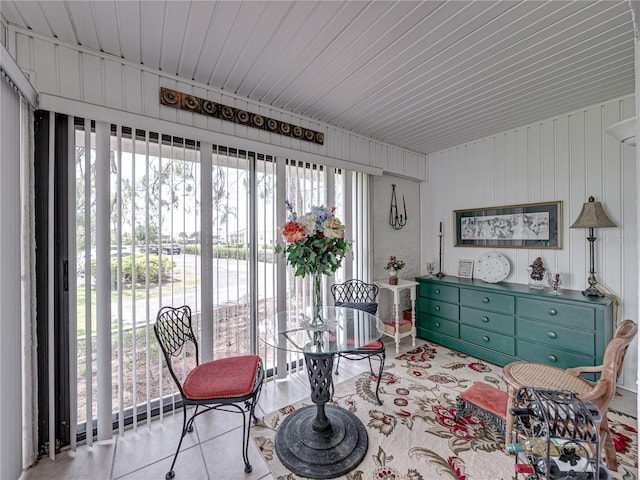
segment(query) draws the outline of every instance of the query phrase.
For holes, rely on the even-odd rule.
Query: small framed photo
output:
[[[470,259],[458,259],[458,277],[463,278],[467,278],[471,279],[473,276],[474,260]]]

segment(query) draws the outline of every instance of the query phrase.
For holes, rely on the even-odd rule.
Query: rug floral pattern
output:
[[[458,422],[454,421],[456,396],[478,380],[506,391],[507,387],[501,376],[500,368],[438,345],[427,342],[411,351],[387,362],[380,387],[381,406],[376,405],[375,390],[375,377],[366,372],[336,386],[333,402],[357,415],[366,427],[369,440],[368,452],[363,462],[354,470],[341,478],[349,480],[419,480],[445,479],[458,480],[511,480],[515,478],[515,458],[502,452],[502,440],[492,424],[474,415],[463,416]],[[618,472],[612,472],[613,479],[636,480],[638,443],[637,419],[609,411],[609,421],[618,455]],[[283,467],[276,454],[273,440],[278,427],[284,417],[302,406],[312,404],[309,400],[290,405],[264,417],[252,430],[252,437],[276,479],[294,480],[300,478]]]

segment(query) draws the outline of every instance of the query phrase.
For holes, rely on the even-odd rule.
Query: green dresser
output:
[[[603,297],[585,297],[579,291],[561,290],[560,296],[553,296],[545,290],[532,289],[525,285],[501,282],[493,285],[482,281],[446,276],[442,278],[417,277],[416,325],[418,337],[429,340],[502,366],[516,360],[530,360],[565,368],[583,365],[601,365],[605,348],[613,333],[613,310],[611,298]]]

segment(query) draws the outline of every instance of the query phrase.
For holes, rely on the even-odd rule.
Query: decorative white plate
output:
[[[481,257],[478,261],[478,277],[484,281],[490,283],[496,283],[505,279],[508,275],[510,271],[510,264],[507,258],[498,252],[489,252]]]

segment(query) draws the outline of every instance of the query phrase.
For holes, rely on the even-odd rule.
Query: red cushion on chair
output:
[[[356,350],[379,350],[383,348],[383,345],[381,340],[377,340],[371,344],[361,347],[357,347]],[[355,343],[353,339],[348,339],[347,342],[347,346],[349,347],[353,347]],[[332,339],[335,340],[335,337]]]
[[[379,350],[383,348],[383,345],[381,340],[377,340],[377,341],[369,345],[362,347],[361,347],[357,350]]]
[[[202,364],[194,368],[188,375],[183,384],[183,392],[189,399],[200,400],[246,396],[253,390],[260,360],[258,355],[246,355],[219,359]]]

